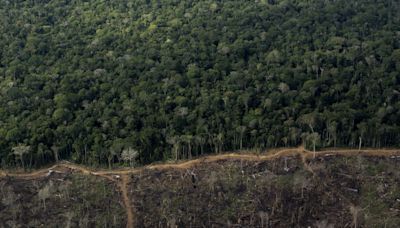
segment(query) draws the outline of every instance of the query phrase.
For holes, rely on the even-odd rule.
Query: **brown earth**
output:
[[[93,170],[89,168],[64,161],[60,163],[47,168],[28,173],[14,173],[4,170],[0,171],[0,180],[10,178],[18,182],[39,180],[45,178],[54,177],[54,175],[67,175],[71,173],[79,173],[84,176],[91,176],[105,179],[114,186],[118,188],[126,213],[126,219],[127,227],[142,226],[152,226],[157,224],[152,224],[143,217],[145,217],[136,204],[142,200],[134,194],[145,194],[133,184],[138,183],[151,189],[158,188],[153,186],[149,186],[138,178],[145,176],[149,180],[153,179],[152,175],[166,175],[171,177],[175,175],[186,176],[181,181],[187,177],[195,178],[193,172],[204,173],[213,167],[224,175],[222,171],[224,166],[231,164],[238,165],[237,162],[246,162],[246,165],[263,163],[266,166],[274,167],[273,163],[268,163],[271,161],[276,161],[282,165],[287,166],[288,159],[300,167],[313,176],[322,175],[321,165],[319,161],[325,161],[331,158],[342,157],[365,157],[373,159],[378,158],[400,158],[400,149],[365,149],[361,150],[343,149],[338,150],[334,149],[328,149],[314,153],[310,151],[306,150],[302,147],[297,148],[281,149],[275,149],[270,151],[266,154],[252,154],[248,152],[222,154],[206,156],[196,159],[177,163],[155,164],[133,169],[99,170]],[[346,201],[342,206],[346,205],[353,215],[357,217],[357,213],[361,213],[357,207],[358,202],[348,198],[345,193],[333,193],[339,195],[332,198],[339,199]],[[262,227],[267,222],[263,220],[267,212],[259,211],[259,217],[262,217]],[[172,186],[175,184],[157,176],[156,180],[161,180]],[[176,225],[177,221],[171,220],[168,225]],[[216,222],[213,226],[227,226],[227,224],[219,224]],[[203,173],[204,182],[210,177]],[[225,164],[219,168],[218,164]],[[210,220],[207,225],[213,224]],[[300,160],[300,165],[295,163]],[[299,212],[299,217],[304,216]],[[163,189],[164,193],[169,189]],[[268,218],[268,224],[272,223]],[[238,221],[230,221],[232,224]],[[181,224],[186,227],[189,224]],[[249,223],[247,226],[255,225]],[[218,194],[224,194],[220,192]]]

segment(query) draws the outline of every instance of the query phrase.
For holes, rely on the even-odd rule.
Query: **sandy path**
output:
[[[121,178],[120,187],[122,194],[125,207],[127,214],[127,228],[133,228],[134,221],[132,209],[130,200],[128,192],[129,177],[127,175],[123,175]]]

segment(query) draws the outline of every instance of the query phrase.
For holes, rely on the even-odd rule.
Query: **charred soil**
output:
[[[400,154],[399,150],[342,150],[338,151],[328,150],[314,154],[301,148],[272,151],[263,155],[247,154],[227,154],[210,156],[179,163],[153,165],[135,169],[128,169],[96,171],[77,165],[65,162],[46,169],[39,170],[31,173],[21,173],[17,174],[3,171],[0,176],[0,227],[123,227],[203,227],[359,227],[400,227],[400,219]]]

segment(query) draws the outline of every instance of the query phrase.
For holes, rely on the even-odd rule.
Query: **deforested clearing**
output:
[[[320,152],[313,159],[313,153],[302,148],[276,150],[266,154],[235,153],[209,156],[181,163],[156,164],[134,169],[96,170],[64,162],[33,173],[17,173],[5,172],[0,181],[1,188],[0,217],[5,226],[37,226],[56,227],[63,226],[148,227],[226,227],[232,226],[253,227],[397,227],[400,223],[400,172],[397,168],[400,164],[400,150],[335,150]]]

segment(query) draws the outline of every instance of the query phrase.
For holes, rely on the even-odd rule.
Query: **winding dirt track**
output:
[[[346,156],[355,156],[359,155],[366,156],[381,157],[400,156],[400,149],[366,149],[362,150],[342,149],[338,150],[334,149],[328,149],[314,153],[301,146],[297,148],[281,149],[272,150],[264,155],[252,154],[250,150],[248,153],[233,153],[213,155],[203,157],[193,160],[167,164],[158,164],[150,165],[138,168],[130,169],[100,170],[96,171],[86,167],[65,161],[59,163],[48,168],[42,169],[28,173],[11,173],[0,169],[0,178],[5,177],[12,177],[29,180],[48,176],[52,171],[56,171],[63,167],[71,170],[80,172],[85,175],[92,175],[102,177],[116,183],[120,190],[127,215],[127,228],[133,228],[134,220],[133,208],[132,207],[128,192],[128,186],[130,179],[128,175],[136,174],[146,170],[157,170],[180,169],[187,169],[201,163],[211,163],[219,161],[239,160],[256,161],[272,160],[284,157],[300,156],[305,168],[309,171],[313,172],[307,161],[316,157],[335,156],[333,155]]]

